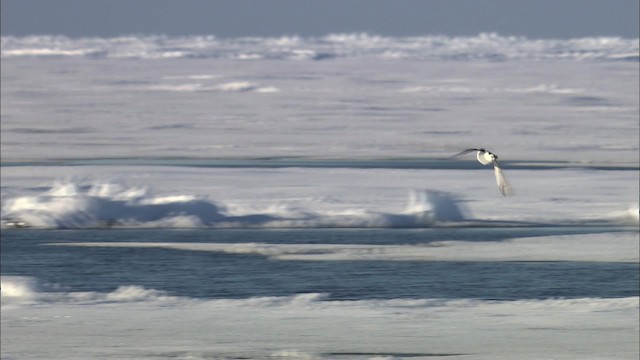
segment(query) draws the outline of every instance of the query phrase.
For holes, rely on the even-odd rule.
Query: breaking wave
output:
[[[261,212],[247,214],[232,210],[223,204],[202,197],[191,195],[157,196],[146,187],[133,187],[112,183],[102,183],[84,184],[79,181],[59,182],[39,194],[18,196],[2,200],[2,227],[23,228],[27,227],[40,228],[173,228],[243,227],[350,227],[365,228],[369,227],[394,228],[428,227],[443,223],[464,221],[464,210],[456,196],[441,191],[419,190],[411,192],[407,208],[397,213],[389,213],[358,209],[319,212],[312,209],[296,209],[272,207]]]
[[[493,33],[485,33],[469,37],[431,36],[403,37],[388,37],[362,33],[347,33],[307,38],[292,36],[273,38],[266,37],[220,38],[213,36],[168,37],[164,36],[133,36],[110,38],[71,38],[59,36],[32,36],[22,37],[2,36],[1,41],[1,53],[3,58],[29,57],[42,58],[59,57],[135,59],[226,59],[251,61],[260,60],[322,60],[339,58],[368,57],[388,59],[441,60],[472,60],[481,59],[494,61],[558,59],[563,60],[586,60],[639,61],[638,39],[627,39],[615,37],[598,37],[563,40],[534,40],[523,37],[503,36]]]

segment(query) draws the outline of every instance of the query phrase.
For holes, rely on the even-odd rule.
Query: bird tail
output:
[[[513,190],[503,173],[497,161],[494,161],[494,172],[496,179],[497,184],[500,191],[505,197],[514,195]]]

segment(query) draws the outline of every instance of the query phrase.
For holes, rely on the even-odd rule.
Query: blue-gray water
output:
[[[69,245],[88,241],[106,243],[130,242],[311,244],[426,245],[437,241],[456,240],[484,242],[505,241],[517,237],[581,234],[624,231],[626,228],[552,228],[392,229],[283,229],[131,230],[2,230],[2,275],[29,276],[60,291],[85,291],[110,292],[121,286],[134,285],[164,291],[173,295],[202,298],[241,298],[263,296],[285,296],[303,293],[328,293],[330,299],[466,298],[507,300],[557,298],[605,298],[637,296],[639,292],[638,263],[581,262],[441,261],[299,261],[279,260],[256,254],[238,254],[143,247],[138,248],[53,246],[61,243]]]

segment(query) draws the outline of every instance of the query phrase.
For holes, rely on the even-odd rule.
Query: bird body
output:
[[[496,179],[497,184],[500,191],[504,196],[508,196],[512,195],[512,191],[511,187],[507,181],[499,165],[497,160],[498,156],[487,150],[482,148],[473,148],[467,149],[453,156],[455,157],[469,153],[475,151],[477,152],[476,155],[477,160],[483,165],[487,165],[492,164],[494,168],[494,172]]]
[[[483,149],[479,149],[477,152],[477,159],[481,164],[486,165],[490,164],[496,161],[497,160],[497,156],[492,153],[487,151]]]

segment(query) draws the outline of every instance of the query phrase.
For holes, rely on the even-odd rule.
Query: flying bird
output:
[[[481,148],[471,148],[454,155],[451,157],[456,157],[472,152],[476,151],[478,153],[476,155],[477,159],[481,164],[486,165],[492,164],[494,168],[494,172],[496,179],[497,184],[500,191],[504,196],[508,196],[512,195],[512,189],[505,177],[499,165],[497,160],[498,156],[485,149]]]

